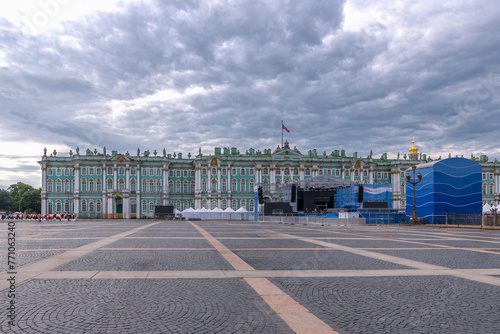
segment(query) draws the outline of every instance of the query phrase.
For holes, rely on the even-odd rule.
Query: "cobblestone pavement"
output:
[[[225,221],[77,220],[69,222],[15,222],[15,268],[8,273],[8,226],[5,220],[0,226],[0,333],[470,333],[500,333],[500,231],[388,226],[379,227],[367,226],[344,227]],[[10,324],[8,315],[15,315],[14,325]],[[8,309],[14,301],[14,312]]]

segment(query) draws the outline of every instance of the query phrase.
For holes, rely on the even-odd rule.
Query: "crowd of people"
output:
[[[60,221],[65,220],[69,221],[75,218],[75,214],[61,214],[57,213],[51,214],[28,214],[18,213],[12,214],[2,213],[1,216],[2,220],[8,219],[9,220],[28,220],[49,221],[58,220]]]

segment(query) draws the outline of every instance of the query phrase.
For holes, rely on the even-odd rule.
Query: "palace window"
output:
[[[350,171],[351,170],[347,169],[345,171],[345,177],[350,177]]]
[[[368,170],[364,170],[363,173],[363,177],[368,177]]]
[[[319,169],[318,173],[319,175],[323,175],[323,169]]]
[[[269,175],[269,169],[266,167],[264,167],[263,170],[263,175]]]
[[[130,174],[132,175],[136,175],[136,173],[137,169],[134,167],[133,166],[130,170]]]
[[[193,181],[192,180],[190,188],[190,192],[193,193],[195,192],[195,182]]]
[[[204,179],[202,181],[202,191],[205,192],[207,191],[207,181],[208,180]]]
[[[214,201],[212,201],[211,209],[213,210],[214,209],[217,207],[217,203],[214,199]]]
[[[221,191],[223,192],[227,192],[227,183],[226,179],[222,179],[222,187]]]
[[[56,174],[57,176],[61,176],[62,175],[61,172],[61,168],[57,168],[56,170]]]
[[[101,202],[99,199],[96,204],[96,210],[99,214],[100,213],[102,208],[101,207]]]
[[[129,189],[133,192],[137,191],[136,190],[136,182],[135,180],[131,180],[130,187],[132,189]]]
[[[173,178],[172,177],[174,176],[174,171],[173,170],[169,170],[169,177]]]
[[[87,190],[87,183],[86,179],[82,179],[81,182],[81,190],[82,192],[86,192]]]
[[[95,202],[91,201],[89,203],[89,212],[94,212],[94,203]]]
[[[240,207],[244,208],[246,211],[246,200],[242,199],[244,200],[241,200],[240,205]]]
[[[494,185],[495,184],[491,183],[489,185],[489,194],[492,195],[494,194]]]
[[[487,179],[487,176],[485,172],[483,172],[482,175],[482,179],[485,180]]]
[[[47,174],[48,176],[52,176],[53,174],[53,169],[49,167],[48,169],[47,167]]]
[[[150,180],[149,184],[149,188],[151,193],[155,193],[156,192],[154,180]]]
[[[176,184],[176,191],[177,193],[181,193],[181,185],[180,181],[177,181]]]
[[[276,168],[276,175],[281,175],[281,169],[280,168]]]
[[[144,180],[142,182],[142,190],[140,190],[144,193],[148,192],[147,191],[147,182],[148,181]]]
[[[142,167],[142,176],[147,176],[147,168],[146,167]]]
[[[234,179],[233,178],[231,186],[231,190],[232,192],[236,192],[237,190],[237,181]]]
[[[359,177],[359,171],[357,168],[355,171],[355,177]]]
[[[246,169],[245,168],[241,168],[240,173],[241,176],[245,176],[246,174]]]
[[[494,174],[493,173],[489,173],[489,179],[492,180],[494,179]]]
[[[65,213],[69,213],[70,209],[69,208],[69,202],[66,200],[64,204],[64,211]]]
[[[181,171],[180,170],[176,170],[176,177],[179,178],[180,178],[181,175]]]
[[[94,175],[94,168],[93,167],[89,167],[88,169],[89,173],[89,175]]]
[[[254,191],[254,180],[252,179],[250,180],[249,181],[249,191],[252,192]]]
[[[311,175],[311,171],[308,167],[305,171],[305,176],[310,176]]]
[[[483,184],[482,190],[484,195],[488,194],[487,193],[487,185],[488,184],[484,183]]]
[[[156,185],[157,190],[156,188],[156,190],[158,193],[162,192],[162,184],[161,180],[157,180]]]
[[[131,214],[136,214],[137,212],[137,203],[135,201],[131,201]]]
[[[69,174],[69,168],[65,168],[64,170],[64,174],[65,176],[69,176],[70,172]]]
[[[102,173],[102,169],[98,167],[97,169],[96,167],[96,175],[101,175]]]
[[[188,183],[186,180],[183,184],[183,191],[184,193],[188,193]]]
[[[254,169],[252,168],[249,169],[249,174],[250,176],[254,176]]]
[[[191,178],[194,178],[195,176],[195,171],[191,171],[190,175],[191,173]]]
[[[169,193],[174,193],[174,185],[172,181],[170,181],[169,184]]]
[[[207,173],[207,169],[206,168],[202,168],[202,175],[206,175]]]
[[[112,179],[108,179],[107,184],[107,188],[108,190],[112,190],[113,188],[113,183]]]
[[[404,172],[402,170],[400,173],[400,178],[405,178]]]
[[[87,204],[85,200],[83,200],[81,206],[82,212],[86,212],[87,210]]]
[[[332,175],[332,170],[330,169],[328,169],[327,172],[328,175]]]
[[[151,201],[149,203],[149,212],[154,212],[154,203],[155,202]]]
[[[224,200],[222,200],[222,208],[220,209],[225,210],[227,209],[227,202],[224,198]]]
[[[112,175],[113,174],[113,170],[112,167],[108,167],[107,170],[107,175]]]
[[[61,213],[62,211],[61,201],[60,203],[59,199],[56,203],[56,211],[57,213]]]
[[[377,179],[381,179],[382,177],[382,173],[381,172],[377,172]]]
[[[156,176],[161,176],[161,170],[162,172],[161,168],[157,168],[156,171]]]
[[[246,182],[243,178],[240,182],[240,192],[246,192]]]
[[[247,211],[254,212],[254,201],[253,199],[249,201],[249,210]]]
[[[217,169],[216,168],[212,168],[211,170],[211,174],[214,175],[218,174],[217,173]]]
[[[384,179],[388,179],[388,173],[386,172],[384,172],[383,177],[384,175]]]
[[[232,176],[236,176],[237,173],[236,168],[232,168],[231,170],[231,174]]]
[[[69,180],[65,180],[64,183],[64,191],[65,193],[70,192],[70,185]]]
[[[183,177],[186,178],[188,177],[188,170],[184,170],[183,173]]]
[[[118,183],[119,189],[117,190],[121,191],[124,191],[125,187],[125,183],[123,179],[120,179]]]
[[[211,190],[213,191],[217,191],[217,182],[214,178],[211,183]]]
[[[208,203],[207,205],[207,201],[208,200],[204,199],[202,201],[202,207],[205,207],[203,208],[208,209],[208,205],[207,207]]]
[[[87,175],[87,169],[84,167],[82,167],[81,170],[81,175]],[[57,172],[58,174],[59,175],[60,175],[60,171],[59,168]]]
[[[336,177],[340,177],[340,169],[336,169],[335,171],[335,175]]]
[[[237,200],[233,200],[232,203],[232,208],[235,212],[238,208],[238,204]]]
[[[147,212],[147,202],[144,200],[142,203],[142,212],[145,213]]]
[[[118,172],[118,174],[122,176],[123,175],[125,175],[125,168],[123,167],[119,167]]]
[[[93,179],[89,179],[89,192],[94,192],[94,181]]]
[[[290,175],[290,170],[288,167],[284,169],[284,175]]]
[[[53,213],[53,203],[49,201],[48,204],[48,213],[51,214]]]
[[[149,176],[154,176],[154,168],[150,167],[149,170]]]
[[[294,168],[293,170],[293,174],[294,176],[298,176],[299,174],[299,169],[298,168]]]

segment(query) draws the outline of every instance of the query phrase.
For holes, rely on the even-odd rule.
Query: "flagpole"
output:
[[[282,121],[282,149],[283,147],[283,119]]]

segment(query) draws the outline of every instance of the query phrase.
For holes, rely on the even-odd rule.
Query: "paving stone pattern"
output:
[[[448,276],[432,277],[334,278],[280,278],[271,280],[316,315],[326,322],[339,327],[346,333],[448,333],[452,334],[463,333],[500,333],[499,319],[500,305],[498,298],[498,287]]]

